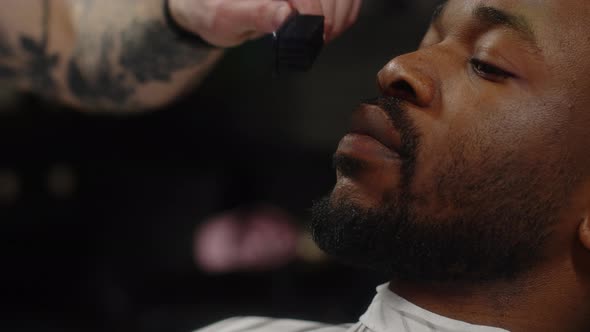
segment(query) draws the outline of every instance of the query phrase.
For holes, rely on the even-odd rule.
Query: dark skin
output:
[[[416,167],[409,187],[412,207],[423,220],[441,220],[471,213],[466,207],[487,201],[477,199],[477,192],[465,188],[472,179],[485,179],[494,166],[509,158],[516,158],[510,165],[514,178],[505,183],[517,183],[518,178],[531,176],[530,182],[538,183],[531,190],[540,201],[559,199],[555,206],[555,223],[543,246],[543,260],[515,279],[478,284],[466,282],[417,283],[392,279],[390,288],[413,303],[441,315],[475,324],[499,327],[516,332],[539,331],[590,331],[590,325],[590,144],[590,22],[590,7],[586,0],[489,0],[450,0],[434,20],[418,51],[392,59],[378,74],[378,84],[383,95],[402,98],[403,108],[420,134],[420,146],[415,160]],[[362,161],[364,166],[352,176],[339,170],[337,184],[331,196],[331,202],[351,202],[362,208],[373,209],[383,205],[404,181],[398,156],[400,141],[395,129],[379,124],[379,117],[366,104],[354,114],[364,119],[354,125],[356,134],[347,135],[340,144],[337,154]],[[454,155],[460,155],[459,174],[450,178],[446,172],[456,160]],[[487,193],[492,201],[504,192],[490,189]],[[509,187],[503,191],[511,198]]]

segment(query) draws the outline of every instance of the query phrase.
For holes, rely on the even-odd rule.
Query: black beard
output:
[[[313,204],[311,229],[313,238],[323,251],[346,263],[359,267],[369,268],[394,280],[423,283],[459,281],[474,283],[502,280],[510,280],[530,269],[543,259],[542,250],[546,238],[550,232],[549,222],[532,222],[523,227],[510,227],[510,219],[498,212],[496,223],[488,224],[460,218],[452,220],[422,220],[408,212],[407,205],[402,204],[381,210],[364,210],[351,203],[343,202],[332,204],[327,197]]]
[[[518,154],[498,156],[504,163],[490,163],[487,169],[464,169],[463,152],[458,144],[454,155],[455,163],[440,172],[439,182],[453,194],[452,203],[461,212],[444,218],[428,215],[417,206],[410,189],[415,170],[415,157],[419,149],[419,136],[395,99],[375,101],[388,111],[402,135],[402,142],[405,148],[400,188],[384,197],[387,205],[372,210],[363,209],[345,198],[335,201],[325,198],[313,204],[311,232],[319,247],[334,257],[352,265],[371,268],[395,280],[427,283],[457,281],[476,283],[500,280],[511,280],[531,269],[543,260],[545,243],[557,221],[557,215],[568,194],[564,184],[573,182],[562,175],[571,173],[556,164],[540,164],[539,169],[529,169],[521,164]],[[354,178],[354,174],[362,171],[362,163],[355,164],[346,158],[335,158],[337,167]],[[552,183],[540,179],[539,174],[548,174]],[[442,197],[448,192],[442,192],[438,195]]]

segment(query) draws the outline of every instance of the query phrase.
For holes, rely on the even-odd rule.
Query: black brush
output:
[[[313,64],[319,55],[324,43],[324,16],[294,14],[280,29],[273,33],[273,38],[275,62],[275,73],[278,74],[284,72],[302,72],[310,70]]]

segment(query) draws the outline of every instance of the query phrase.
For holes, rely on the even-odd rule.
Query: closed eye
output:
[[[474,72],[479,76],[487,80],[495,82],[501,82],[507,79],[516,77],[515,75],[509,72],[490,64],[476,58],[472,58],[469,62]]]

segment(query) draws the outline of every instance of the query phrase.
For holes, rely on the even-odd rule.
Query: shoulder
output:
[[[193,332],[240,332],[244,331],[253,332],[326,332],[344,332],[353,324],[331,325],[322,323],[289,319],[281,319],[262,317],[234,317],[208,326]]]

